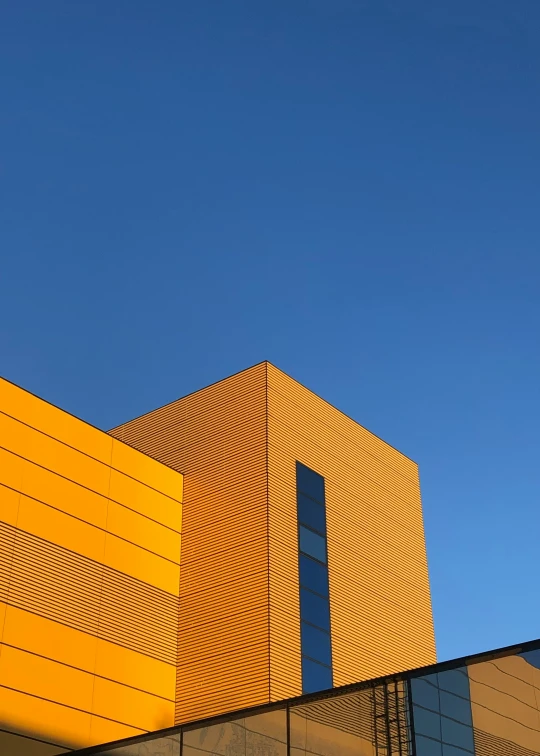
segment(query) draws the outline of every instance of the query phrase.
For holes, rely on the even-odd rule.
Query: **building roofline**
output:
[[[111,433],[130,423],[137,421],[164,408],[195,395],[200,392],[217,385],[229,379],[240,375],[262,365],[268,365],[300,386],[352,422],[376,438],[381,442],[401,455],[418,467],[418,463],[409,456],[372,431],[335,405],[289,374],[268,360],[264,360],[224,377],[209,384],[163,404],[153,409],[136,416],[110,429],[106,432]]]
[[[294,381],[303,388],[334,409],[346,418],[366,431],[384,444],[400,454],[418,467],[418,463],[409,456],[405,454],[399,449],[391,444],[380,436],[375,433],[365,426],[360,423],[351,416],[295,378],[284,371],[272,363],[268,362],[269,365],[287,377]]]
[[[176,725],[144,734],[92,746],[70,752],[77,756],[90,756],[130,745],[160,738],[171,737],[185,731],[189,731],[250,716],[329,699],[367,689],[390,681],[414,678],[484,662],[494,659],[540,649],[540,639],[514,644],[489,651],[466,656],[376,678],[318,692],[258,705]]]
[[[115,436],[111,436],[109,432],[103,429],[65,409],[29,390],[9,379],[4,376],[0,375],[0,379],[35,398],[40,401],[80,422],[114,441],[116,441],[128,447],[159,464],[172,470],[176,473],[182,475],[179,471],[164,462],[151,456],[124,440]],[[59,441],[67,446],[71,446],[64,441],[55,437],[57,441]],[[19,418],[9,415],[19,422],[23,422]],[[31,426],[39,432],[43,432],[38,428]],[[87,456],[92,456],[85,452],[81,452]],[[4,412],[0,409],[3,414],[9,414]],[[78,448],[77,451],[82,451]],[[44,435],[51,435],[47,433]]]
[[[145,412],[125,421],[125,422],[111,428],[105,432],[110,433],[124,426],[148,416],[171,405],[181,401],[232,378],[240,375],[262,365],[271,364],[264,360],[235,372],[229,375],[212,382],[200,388],[194,390]]]

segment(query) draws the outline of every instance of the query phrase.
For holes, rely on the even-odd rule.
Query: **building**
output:
[[[149,733],[258,706],[261,713],[290,711],[283,702],[333,688],[339,695],[376,690],[387,709],[372,722],[387,722],[389,690],[402,707],[411,687],[401,672],[436,663],[418,473],[416,464],[266,361],[105,433],[4,380],[0,380],[0,754],[8,756],[47,756],[99,745],[128,738],[138,753],[162,753],[184,733],[148,738]],[[366,710],[364,742],[369,743],[371,721]],[[388,677],[382,688],[366,681]]]
[[[181,726],[105,746],[85,749],[78,756],[201,756],[205,754],[235,756],[369,756],[532,756],[540,752],[540,640],[534,642],[318,693]]]

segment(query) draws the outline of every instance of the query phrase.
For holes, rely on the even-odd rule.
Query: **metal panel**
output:
[[[182,475],[6,381],[0,380],[0,728],[6,752],[46,754],[63,746],[73,748],[122,737],[173,724],[174,709],[181,522]]]
[[[271,665],[271,699],[275,700],[300,693],[300,643],[295,483],[295,461],[300,461],[325,477],[334,680],[334,685],[341,685],[433,662],[436,658],[417,468],[414,463],[274,367],[268,366]]]
[[[176,722],[185,721],[267,701],[269,693],[268,626],[268,561],[266,435],[266,364],[261,364],[143,416],[113,430],[111,434],[185,474],[184,491],[179,623]]]

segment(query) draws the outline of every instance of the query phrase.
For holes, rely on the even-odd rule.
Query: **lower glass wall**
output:
[[[373,691],[369,689],[328,699],[290,707],[290,756],[334,756],[338,754],[345,756],[375,756],[373,717]]]
[[[186,728],[183,733],[182,756],[203,756],[207,754],[226,756],[230,754],[241,756],[261,754],[268,756],[287,756],[287,709],[280,709],[226,722],[190,729]]]
[[[120,745],[110,749],[96,751],[101,756],[180,756],[181,750],[181,735],[179,733],[171,736],[151,738],[151,736],[146,739],[141,738],[137,741],[125,746]]]
[[[540,753],[540,650],[515,655],[496,658],[468,667],[475,742],[475,753],[479,756],[487,756],[503,754],[510,756],[529,756]]]
[[[84,754],[100,754],[104,756],[481,756],[540,756],[540,649],[514,654],[485,655],[460,666],[440,665],[427,674],[409,673],[396,679],[360,686],[355,690],[335,691],[318,699],[292,701],[239,716],[179,727],[166,733],[142,736],[131,741],[87,750]]]
[[[410,690],[412,705],[412,716],[417,756],[461,756],[474,753],[474,740],[469,689],[469,680],[466,667],[428,675],[410,680]]]
[[[410,699],[412,706],[412,721],[416,756],[529,756],[540,754],[540,650],[519,654],[502,656],[452,669],[410,679]]]

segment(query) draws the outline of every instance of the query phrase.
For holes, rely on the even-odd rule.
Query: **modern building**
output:
[[[79,752],[79,756],[203,756],[458,756],[531,756],[540,753],[540,640],[522,645],[314,694],[183,725],[101,747],[90,748]]]
[[[177,755],[179,747],[214,753],[329,753],[404,754],[419,737],[415,684],[403,671],[435,664],[436,659],[418,473],[415,463],[266,361],[104,433],[5,380],[0,380],[0,755],[48,756],[87,747],[104,753],[103,744],[129,738],[128,753]],[[303,711],[325,710],[328,700],[343,714],[333,723],[322,714],[328,746],[293,743]],[[504,740],[496,725],[485,728],[475,711],[475,680],[468,671],[469,697],[435,684],[442,708],[443,691],[473,702],[469,728]],[[517,656],[516,697],[539,714],[520,674],[538,674],[530,657]],[[257,707],[244,735],[227,720],[211,719]],[[477,752],[531,756],[536,736],[511,740],[518,750]],[[209,741],[187,743],[199,720],[211,734]],[[247,731],[269,735],[268,743],[247,745]],[[462,756],[446,740],[442,756]],[[428,669],[429,680],[439,681],[444,670]],[[269,725],[273,721],[286,722],[284,736]],[[447,711],[425,707],[432,714],[444,722]],[[478,682],[499,691],[506,671],[497,683]],[[329,689],[321,703],[312,695]],[[497,700],[501,712],[511,699]]]

